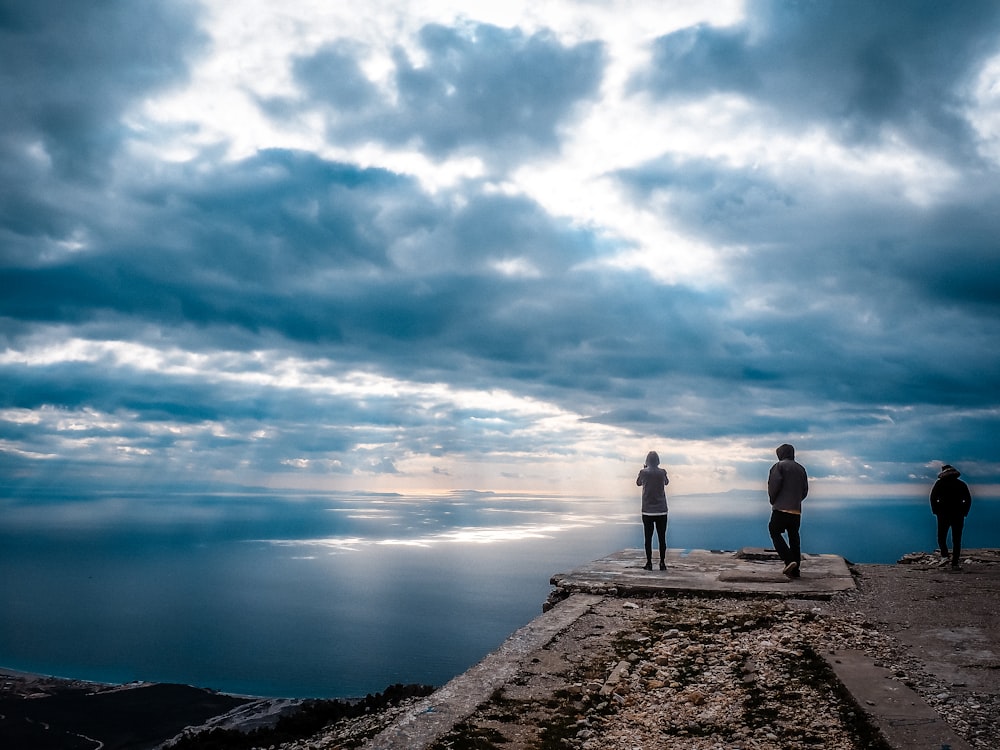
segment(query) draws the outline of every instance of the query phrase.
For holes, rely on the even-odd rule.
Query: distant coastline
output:
[[[64,750],[90,750],[105,746],[136,745],[157,747],[200,732],[265,733],[279,740],[319,730],[337,720],[375,715],[389,707],[430,694],[434,688],[426,685],[393,685],[379,693],[353,699],[312,700],[239,696],[187,685],[136,682],[119,685],[37,674],[0,667],[0,745],[6,750],[23,750],[57,746]]]

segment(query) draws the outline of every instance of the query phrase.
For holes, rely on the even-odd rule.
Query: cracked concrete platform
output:
[[[972,562],[961,575],[915,565],[853,565],[861,585],[857,585],[847,562],[835,555],[804,555],[801,579],[789,579],[781,574],[781,564],[772,549],[747,548],[740,551],[670,550],[665,571],[643,571],[644,553],[637,549],[622,550],[551,578],[563,599],[509,637],[497,650],[421,702],[365,745],[368,750],[423,750],[469,716],[497,690],[517,675],[547,665],[545,649],[589,610],[609,598],[676,594],[757,596],[817,600],[821,609],[835,605],[835,594],[855,591],[851,606],[889,630],[929,668],[951,680],[951,690],[960,696],[975,690],[995,696],[1000,690],[995,666],[1000,649],[1000,550],[967,550]],[[894,750],[937,749],[948,743],[953,750],[969,750],[969,746],[918,693],[891,677],[887,669],[862,653],[842,650],[822,654],[838,678]]]
[[[645,555],[641,549],[626,549],[553,576],[550,582],[559,589],[569,592],[610,593],[612,589],[620,595],[632,595],[648,593],[740,594],[803,598],[828,598],[836,593],[855,589],[855,584],[846,561],[840,556],[828,554],[803,554],[800,578],[789,578],[782,574],[782,563],[774,551],[761,548],[744,548],[738,552],[722,551],[667,549],[666,571],[657,570],[655,561],[653,571],[644,571]]]
[[[740,551],[668,550],[666,571],[645,571],[643,550],[625,549],[552,577],[551,583],[563,592],[562,601],[512,634],[497,650],[429,696],[364,746],[370,750],[419,750],[430,746],[439,737],[470,715],[482,703],[526,666],[529,660],[603,597],[667,593],[716,593],[814,598],[829,598],[833,593],[854,588],[853,578],[843,558],[833,555],[803,555],[803,570],[799,579],[791,579],[781,574],[781,562],[773,550],[746,548]]]

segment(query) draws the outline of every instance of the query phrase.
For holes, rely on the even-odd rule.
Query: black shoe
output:
[[[665,562],[661,561],[659,564],[659,570],[664,571],[667,569]]]
[[[652,570],[652,566],[651,562],[647,562],[643,567],[644,570],[650,571]]]
[[[783,569],[782,573],[785,575],[790,577],[797,576],[798,574],[799,563],[796,561],[792,561],[787,564]]]

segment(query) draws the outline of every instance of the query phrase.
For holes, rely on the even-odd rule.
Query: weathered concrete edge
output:
[[[821,654],[870,723],[877,727],[889,745],[897,750],[913,750],[917,748],[936,749],[947,745],[953,750],[973,750],[971,746],[948,725],[934,708],[927,704],[919,694],[897,680],[892,679],[888,670],[878,666],[862,651],[842,650]]]
[[[773,549],[745,547],[737,551],[728,550],[672,549],[667,550],[667,574],[647,573],[641,570],[644,554],[643,550],[635,548],[623,549],[565,572],[554,574],[549,581],[555,589],[550,595],[546,607],[573,593],[587,593],[629,597],[681,594],[711,597],[724,596],[827,600],[838,594],[855,589],[856,585],[849,565],[841,556],[829,554],[804,554],[803,558],[821,567],[820,574],[791,580],[775,571],[755,567],[754,563],[762,561],[781,562]]]
[[[528,656],[549,643],[604,597],[600,595],[576,594],[534,619],[511,635],[495,650],[474,666],[419,702],[408,712],[365,744],[366,750],[423,750],[471,714],[499,688],[505,684],[519,672]]]

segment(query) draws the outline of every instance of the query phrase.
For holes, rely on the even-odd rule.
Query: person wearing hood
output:
[[[775,449],[778,460],[770,469],[767,483],[769,500],[772,508],[768,529],[775,550],[784,563],[783,574],[794,579],[800,577],[801,557],[800,526],[802,500],[808,495],[808,481],[806,469],[794,460],[795,453],[792,445],[786,443]],[[787,544],[784,538],[785,533],[788,538]]]
[[[666,546],[665,541],[668,509],[665,488],[669,481],[667,473],[660,465],[660,459],[656,451],[650,451],[647,455],[644,466],[638,473],[636,484],[642,487],[641,508],[644,531],[644,546],[646,558],[645,570],[652,570],[652,535],[655,526],[658,537],[660,558],[659,570],[666,570],[665,560]]]
[[[948,464],[943,464],[937,480],[933,486],[929,498],[932,511],[937,518],[938,543],[941,555],[946,561],[949,556],[947,541],[949,529],[952,537],[951,569],[960,570],[961,543],[964,521],[970,510],[972,500],[970,491],[966,483],[960,479],[960,471]]]

